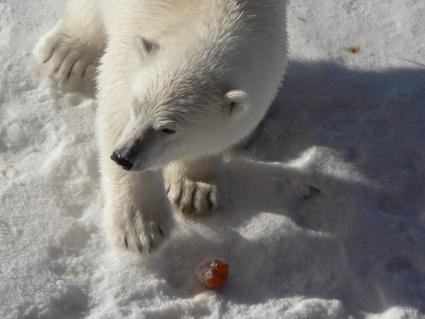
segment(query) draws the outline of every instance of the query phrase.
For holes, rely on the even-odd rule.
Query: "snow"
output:
[[[75,94],[62,95],[31,77],[28,71],[30,52],[39,36],[48,30],[60,15],[63,5],[61,0],[20,1],[1,0],[0,8],[0,318],[259,318],[318,319],[323,318],[410,319],[425,318],[425,58],[424,25],[425,2],[414,0],[352,0],[292,1],[289,10],[289,32],[291,40],[291,62],[285,83],[269,114],[255,136],[236,151],[243,157],[231,159],[228,164],[230,203],[224,210],[208,218],[186,219],[176,215],[177,226],[170,239],[155,256],[144,260],[130,260],[112,252],[105,243],[101,226],[101,199],[93,128],[95,101]],[[230,264],[230,278],[219,291],[205,291],[197,284],[194,274],[195,267],[209,255],[223,258]],[[345,51],[349,46],[360,46],[358,54]]]

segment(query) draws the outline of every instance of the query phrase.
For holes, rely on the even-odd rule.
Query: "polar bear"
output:
[[[151,253],[157,248],[172,228],[171,206],[167,200],[166,193],[176,209],[187,214],[203,214],[216,210],[226,199],[222,166],[222,153],[249,134],[263,118],[281,83],[287,65],[286,0],[121,0],[69,0],[64,15],[50,31],[40,39],[34,50],[34,59],[37,72],[65,91],[89,92],[97,84],[96,96],[98,104],[96,119],[96,129],[104,198],[104,215],[106,235],[115,246],[137,253]]]

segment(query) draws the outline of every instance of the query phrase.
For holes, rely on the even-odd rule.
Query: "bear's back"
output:
[[[134,33],[156,40],[172,36],[179,33],[183,29],[195,33],[199,31],[199,26],[203,26],[213,33],[228,32],[237,24],[248,19],[251,30],[259,28],[266,32],[271,32],[270,26],[277,27],[273,17],[280,14],[280,21],[284,23],[282,14],[286,7],[286,0],[210,0],[206,1],[190,0],[96,0],[101,1],[105,26],[109,35],[114,36],[121,33],[126,35]]]
[[[201,19],[207,14],[211,14],[211,6],[214,1],[184,0],[160,0],[156,1],[148,0],[124,0],[120,1],[110,0],[101,0],[102,5],[104,20],[107,31],[110,37],[114,37],[120,33],[128,34],[129,32],[133,33],[137,33],[145,37],[157,40],[177,33],[182,29],[186,29]]]

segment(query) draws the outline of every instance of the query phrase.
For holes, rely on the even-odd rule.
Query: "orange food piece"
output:
[[[216,289],[223,285],[226,281],[228,277],[229,271],[229,267],[226,261],[222,259],[216,258],[207,258],[198,266],[195,273],[197,278],[199,282],[204,288],[211,289]]]

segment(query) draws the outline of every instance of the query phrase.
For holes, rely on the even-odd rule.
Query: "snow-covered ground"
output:
[[[210,218],[186,220],[177,215],[178,226],[168,243],[150,260],[127,263],[109,251],[104,243],[101,227],[101,204],[93,128],[95,101],[76,95],[62,95],[32,79],[28,71],[30,52],[38,37],[51,27],[63,7],[62,0],[0,0],[0,318],[159,318],[285,318],[289,319],[362,318],[372,319],[425,318],[425,0],[292,0],[289,12],[289,32],[291,40],[291,61],[284,87],[256,136],[238,151],[245,157],[228,163],[231,202],[225,210]],[[228,283],[218,292],[205,292],[195,281],[193,272],[198,263],[207,256],[221,256],[230,263],[231,273]],[[360,47],[359,53],[347,52],[349,46]],[[312,185],[308,195],[299,185]]]

